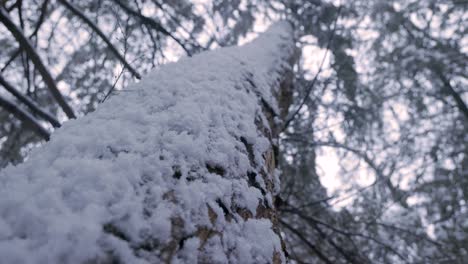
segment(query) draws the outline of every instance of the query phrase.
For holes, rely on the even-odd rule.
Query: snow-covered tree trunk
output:
[[[274,207],[274,197],[279,188],[279,183],[275,170],[275,147],[281,121],[285,117],[290,99],[294,45],[291,28],[286,22],[276,24],[254,41],[241,47],[225,48],[208,52],[164,66],[109,99],[95,112],[77,120],[70,121],[52,135],[50,142],[30,155],[30,159],[15,168],[11,166],[0,172],[0,258],[2,263],[170,263],[239,263],[280,263],[285,261],[284,253]]]

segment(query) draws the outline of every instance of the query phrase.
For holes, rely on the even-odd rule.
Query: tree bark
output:
[[[138,84],[128,87],[124,93],[112,97],[91,114],[65,124],[53,134],[51,141],[30,156],[29,160],[16,167],[9,167],[0,172],[0,255],[6,263],[247,263],[284,263],[286,260],[274,204],[274,198],[279,190],[279,180],[274,166],[279,133],[291,100],[292,78],[292,66],[295,50],[291,26],[281,21],[248,45],[207,52],[167,65],[143,78]]]

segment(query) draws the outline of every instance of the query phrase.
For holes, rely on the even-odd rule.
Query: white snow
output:
[[[211,236],[205,244],[203,258],[214,263],[271,263],[274,251],[281,252],[280,239],[272,229],[269,219],[244,219],[237,216],[229,222],[223,217],[225,209],[245,208],[255,216],[258,203],[266,199],[271,203],[271,194],[264,196],[258,188],[249,186],[247,172],[255,172],[258,176],[265,165],[262,156],[271,142],[256,130],[255,118],[264,118],[259,103],[262,97],[274,110],[279,111],[272,87],[278,87],[281,71],[288,66],[285,60],[292,54],[294,47],[289,24],[278,22],[251,44],[208,52],[164,66],[145,77],[141,82],[128,86],[127,91],[112,97],[95,112],[77,120],[69,121],[53,134],[50,142],[33,152],[28,161],[15,167],[11,166],[0,171],[0,263],[83,263],[111,256],[125,263],[159,263],[167,254],[161,251],[169,243],[174,232],[185,239],[183,244],[171,258],[174,263],[195,263],[201,241],[195,234],[197,228],[206,227],[223,234]],[[252,145],[255,163],[250,163],[248,150],[240,137]],[[208,205],[218,216],[214,224],[209,220]],[[207,165],[213,168],[223,168],[224,175],[210,170]],[[174,226],[173,219],[183,219],[183,226]],[[279,184],[276,177],[272,182]]]

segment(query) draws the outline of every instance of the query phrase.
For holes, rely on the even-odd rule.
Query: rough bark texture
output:
[[[68,122],[52,136],[51,141],[31,155],[28,161],[16,167],[9,167],[0,172],[0,257],[8,263],[278,263],[286,262],[273,199],[279,190],[279,179],[275,172],[277,137],[291,99],[292,61],[295,48],[291,28],[287,23],[277,23],[255,41],[241,47],[226,48],[205,53],[167,65],[143,78],[141,82],[112,97],[95,112],[81,119]]]

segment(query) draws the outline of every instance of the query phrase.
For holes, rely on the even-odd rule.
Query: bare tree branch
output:
[[[403,263],[407,263],[407,258],[396,249],[390,245],[381,241],[373,236],[368,235],[340,229],[330,224],[313,217],[306,215],[299,210],[291,206],[287,209],[283,209],[280,211],[289,213],[294,214],[305,220],[311,224],[315,225],[317,224],[325,227],[337,233],[350,237],[360,237],[372,241],[378,245],[383,247],[390,252],[391,252],[403,261]],[[280,222],[284,225],[283,221]]]
[[[450,83],[450,81],[441,71],[435,70],[436,75],[438,76],[443,84],[444,90],[454,99],[458,109],[460,110],[466,119],[467,121],[468,119],[468,108],[467,106],[460,95],[453,87]]]
[[[44,139],[48,141],[50,138],[50,133],[31,115],[15,105],[14,103],[0,96],[0,107],[4,108],[7,111],[11,113],[17,118],[23,122],[27,125],[38,135]]]
[[[171,14],[159,1],[155,0],[151,1],[158,7],[159,7],[161,11],[162,11],[173,21],[182,29],[186,32],[190,39],[192,43],[191,44],[196,47],[202,50],[207,50],[208,48],[201,45],[190,32],[175,15]]]
[[[110,41],[104,33],[100,30],[96,24],[92,22],[89,18],[76,7],[71,3],[70,3],[65,0],[59,0],[59,2],[63,4],[67,9],[77,16],[82,20],[95,32],[96,32],[107,45],[109,49],[124,66],[126,68],[138,79],[141,79],[141,75],[130,65],[124,57]]]
[[[338,9],[336,17],[334,23],[333,28],[330,34],[326,49],[325,48],[325,53],[319,66],[319,68],[313,79],[310,83],[301,102],[298,107],[293,113],[285,122],[283,127],[280,131],[285,131],[288,127],[290,123],[294,120],[296,116],[300,111],[304,105],[308,100],[310,94],[318,78],[318,77],[322,70],[332,42],[335,35],[335,32],[337,27],[337,23],[341,13],[342,6],[340,5]]]
[[[33,32],[30,34],[29,38],[31,39],[32,37],[36,36],[39,31],[39,30],[45,19],[45,17],[49,0],[45,0],[42,5],[41,8],[41,13],[35,28]],[[0,72],[4,72],[9,65],[14,61],[21,52],[21,46],[20,46],[11,54],[13,54],[10,58],[4,65]]]
[[[59,90],[51,74],[46,67],[38,54],[30,42],[28,38],[25,37],[21,29],[16,26],[10,18],[3,6],[0,6],[0,20],[5,26],[12,34],[19,43],[21,47],[25,50],[29,57],[36,67],[53,96],[65,113],[68,118],[74,118],[76,117],[72,108],[67,102]]]
[[[41,13],[35,28],[33,32],[32,34],[31,32],[30,38],[37,35],[38,31],[39,31],[40,27],[43,23],[44,22],[47,11],[47,7],[48,7],[49,0],[44,0],[44,1],[41,7]]]
[[[114,0],[119,6],[129,14],[137,18],[143,22],[144,23],[149,25],[154,29],[171,38],[178,43],[187,54],[188,56],[192,55],[185,45],[181,40],[176,37],[164,28],[159,22],[155,20],[145,16],[134,10],[130,7],[128,6],[120,0]]]
[[[280,223],[294,234],[310,248],[321,260],[328,264],[333,264],[333,262],[329,259],[313,244],[306,238],[302,232],[296,229],[284,221],[280,219],[279,220]]]
[[[35,103],[27,97],[22,94],[21,93],[21,92],[14,88],[12,84],[11,84],[0,75],[0,84],[5,87],[5,89],[11,93],[13,95],[21,102],[28,106],[29,109],[35,114],[46,120],[52,124],[56,128],[61,126],[60,122],[53,116],[49,113],[43,110]]]

